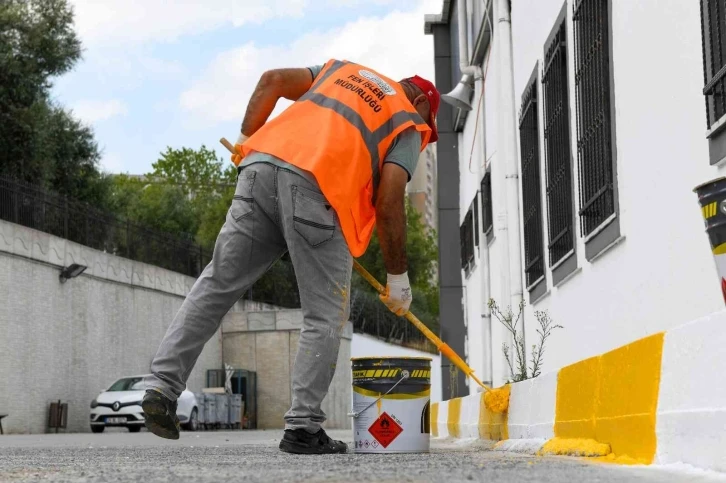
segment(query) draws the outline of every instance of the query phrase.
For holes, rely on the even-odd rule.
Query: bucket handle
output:
[[[384,397],[390,393],[393,389],[403,381],[409,377],[409,370],[403,370],[401,377],[388,391],[380,396],[366,407],[362,410],[358,412],[352,412],[347,414],[348,417],[358,418],[361,414],[380,401]]]

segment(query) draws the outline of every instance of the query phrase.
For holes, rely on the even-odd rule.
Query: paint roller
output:
[[[504,412],[508,408],[509,396],[509,391],[508,387],[494,389],[484,384],[474,375],[474,371],[449,345],[444,342],[427,327],[410,311],[403,316],[412,324],[430,341],[434,344],[438,351],[447,358],[468,377],[473,380],[486,391],[485,398],[486,407],[493,412],[498,413]],[[354,260],[354,267],[359,274],[375,289],[381,294],[385,293],[385,288],[363,267],[359,264],[357,260]],[[219,140],[232,154],[236,154],[234,148],[229,141],[223,137]]]

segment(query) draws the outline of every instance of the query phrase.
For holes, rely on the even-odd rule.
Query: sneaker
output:
[[[291,430],[287,429],[279,445],[279,449],[285,452],[297,454],[324,454],[347,453],[347,445],[341,441],[332,440],[322,428],[314,434],[302,429]]]
[[[177,407],[176,401],[173,402],[158,391],[150,389],[146,391],[142,403],[142,407],[145,417],[145,425],[149,431],[158,436],[168,439],[179,439],[180,427],[180,423],[176,413]]]

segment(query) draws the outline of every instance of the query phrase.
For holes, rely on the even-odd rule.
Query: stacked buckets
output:
[[[694,190],[698,197],[705,223],[706,231],[708,235],[720,282],[722,294],[726,304],[726,177],[722,177],[710,181],[698,186]]]
[[[356,453],[427,453],[430,448],[430,418],[431,358],[417,357],[365,357],[352,359],[353,409],[354,448]]]

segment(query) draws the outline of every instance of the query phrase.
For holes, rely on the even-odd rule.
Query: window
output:
[[[557,264],[574,251],[575,243],[574,216],[574,205],[572,185],[572,164],[569,114],[570,110],[567,53],[566,16],[566,2],[545,45],[542,81],[543,91],[544,130],[548,211],[549,241],[548,245],[550,266],[553,266],[553,283],[555,284],[577,267],[575,256],[565,270],[559,270]]]
[[[726,6],[722,0],[700,0],[704,71],[704,85],[703,93],[706,103],[707,125],[709,129],[726,114]]]
[[[483,231],[487,236],[487,241],[491,240],[493,233],[492,197],[491,184],[491,173],[488,169],[481,183],[481,197],[482,219],[482,225]]]
[[[472,203],[472,207],[474,212],[474,222],[473,224],[474,230],[475,246],[479,247],[479,210],[478,197],[478,193],[476,193],[474,199]]]
[[[472,210],[470,209],[465,217],[464,221],[460,228],[461,255],[462,269],[468,274],[469,271],[474,260],[473,227],[473,221]]]
[[[586,237],[588,242],[593,241],[586,249],[586,255],[589,260],[619,236],[619,227],[617,223],[609,223],[613,226],[605,233],[605,223],[616,220],[616,201],[615,165],[612,135],[614,131],[612,124],[610,56],[610,14],[608,6],[610,0],[576,0],[574,7],[573,17],[575,44],[575,73],[577,128],[577,150],[579,173],[580,202],[579,211],[582,235]],[[596,229],[600,242],[594,239]]]
[[[526,285],[530,290],[544,278],[544,253],[542,219],[542,203],[540,181],[540,164],[539,133],[537,99],[537,68],[536,66],[522,96],[522,103],[519,122],[521,157],[523,216],[523,225]]]

